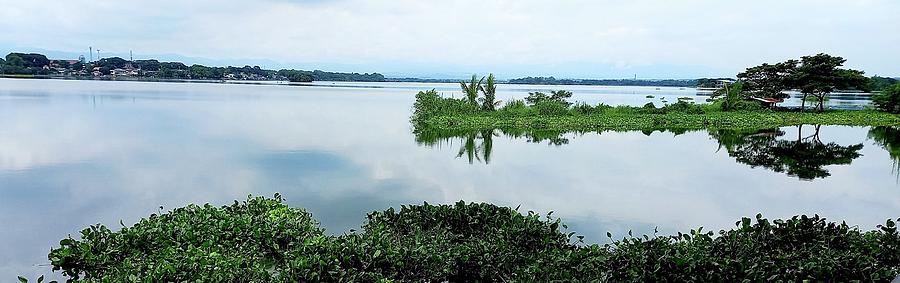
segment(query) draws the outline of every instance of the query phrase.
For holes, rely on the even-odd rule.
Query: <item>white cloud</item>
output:
[[[828,52],[849,58],[848,64],[874,74],[897,74],[896,66],[900,63],[892,48],[900,42],[900,20],[893,12],[900,10],[900,2],[886,0],[828,1],[628,1],[432,1],[401,0],[387,1],[346,0],[332,1],[174,1],[3,1],[0,22],[7,30],[0,34],[0,42],[58,50],[80,50],[89,45],[123,53],[133,49],[142,53],[173,53],[214,58],[268,58],[276,61],[312,64],[339,64],[387,69],[417,69],[421,71],[480,71],[495,69],[538,74],[549,72],[603,76],[636,71],[660,75],[685,76],[708,74],[730,75],[748,65],[785,59],[818,52]]]

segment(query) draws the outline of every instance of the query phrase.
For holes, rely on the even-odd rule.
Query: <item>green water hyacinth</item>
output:
[[[225,206],[191,205],[148,217],[131,226],[114,231],[100,224],[84,229],[78,238],[66,238],[48,254],[53,267],[74,282],[448,282],[493,281],[513,282],[584,281],[614,282],[697,281],[701,282],[770,281],[888,281],[900,274],[900,237],[895,220],[889,220],[869,232],[844,223],[829,222],[818,216],[801,216],[771,221],[760,216],[738,220],[735,227],[715,233],[701,228],[670,236],[647,235],[641,236],[607,234],[610,242],[603,244],[586,244],[558,218],[485,203],[471,203],[406,205],[369,214],[360,231],[334,236],[326,235],[309,213],[302,209],[289,207],[277,193],[274,198],[253,197]]]

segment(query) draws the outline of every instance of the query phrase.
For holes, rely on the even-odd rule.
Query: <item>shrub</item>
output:
[[[416,94],[416,99],[413,106],[413,114],[411,118],[413,122],[422,121],[427,118],[439,115],[452,114],[458,114],[473,113],[478,111],[478,106],[467,102],[468,101],[461,99],[447,98],[441,97],[434,89],[427,91],[421,91]]]
[[[739,100],[741,101],[736,101],[731,104],[729,110],[734,111],[753,111],[764,110],[768,108],[763,107],[761,103],[757,101],[747,100]]]
[[[274,199],[258,197],[223,207],[189,205],[160,215],[154,214],[131,227],[125,227],[115,232],[102,225],[95,225],[81,231],[80,241],[70,238],[61,240],[60,247],[50,251],[49,258],[54,270],[62,270],[63,275],[73,279],[162,282],[209,281],[270,281],[273,275],[270,270],[286,265],[287,252],[302,248],[311,242],[324,238],[323,231],[309,213],[301,209],[289,208],[277,194]]]
[[[557,102],[567,107],[572,104],[566,101],[566,99],[571,97],[574,94],[572,92],[564,90],[553,90],[549,96],[542,92],[532,92],[524,99],[531,105],[535,105],[541,102],[546,101],[552,101]]]
[[[679,101],[670,105],[667,105],[659,109],[663,113],[675,112],[689,114],[702,114],[704,113],[703,109],[699,106],[682,100]]]
[[[192,205],[141,220],[138,224],[113,232],[99,224],[84,230],[80,240],[66,238],[50,254],[51,264],[75,282],[188,282],[206,281],[251,282],[352,282],[403,281],[432,282],[504,281],[521,282],[576,281],[632,282],[838,281],[889,281],[900,273],[900,235],[893,219],[866,233],[844,223],[829,222],[818,216],[798,216],[788,219],[770,221],[759,216],[738,221],[735,228],[714,233],[697,229],[671,236],[623,237],[616,241],[609,232],[610,243],[585,245],[562,230],[568,228],[558,219],[490,204],[458,202],[452,205],[413,205],[369,214],[361,231],[338,236],[326,236],[309,214],[301,209],[288,208],[276,194],[275,199],[251,198],[244,202],[222,207]]]
[[[896,114],[900,114],[900,83],[899,83],[885,89],[879,93],[872,96],[873,103],[877,109],[887,112]]]
[[[543,100],[545,101],[540,101],[531,106],[536,109],[537,113],[540,115],[551,116],[555,116],[566,115],[568,111],[567,105],[561,102],[556,101],[552,100]]]
[[[540,263],[552,261],[553,255],[561,250],[575,250],[574,246],[569,243],[569,237],[559,231],[561,223],[558,219],[543,218],[533,212],[523,215],[513,209],[486,204],[459,202],[453,205],[430,205],[404,206],[398,211],[390,209],[368,215],[368,221],[363,227],[364,235],[373,235],[395,247],[394,260],[385,262],[379,269],[387,271],[395,278],[437,282],[501,281],[512,276],[528,274],[530,270],[547,268]]]
[[[583,102],[580,102],[571,107],[571,113],[579,115],[585,115],[600,114],[615,107],[601,103],[595,106],[592,106]]]
[[[502,108],[500,109],[508,110],[519,109],[523,109],[527,107],[526,103],[522,100],[516,99],[506,102]]]
[[[508,101],[501,107],[497,111],[499,115],[522,116],[527,116],[534,115],[535,110],[525,105],[525,101],[518,99]]]
[[[602,104],[600,105],[596,108],[588,104],[582,102],[575,104],[572,108],[572,113],[580,115],[589,115],[597,113],[599,113],[602,108]]]

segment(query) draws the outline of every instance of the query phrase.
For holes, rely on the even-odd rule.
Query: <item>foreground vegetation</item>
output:
[[[53,267],[76,282],[187,282],[202,281],[259,282],[282,281],[427,281],[431,282],[494,281],[534,282],[559,281],[700,281],[704,282],[765,281],[845,281],[849,280],[888,281],[900,273],[900,239],[895,222],[890,220],[868,232],[846,224],[829,222],[818,216],[799,216],[788,219],[770,221],[759,216],[739,220],[734,228],[716,233],[699,229],[671,236],[648,235],[637,237],[608,234],[609,244],[585,244],[558,219],[530,212],[523,214],[514,209],[487,204],[459,202],[453,205],[413,205],[369,214],[360,231],[337,236],[328,236],[310,214],[302,209],[288,207],[278,195],[273,198],[255,197],[223,207],[192,205],[143,219],[133,226],[114,231],[100,224],[81,231],[80,238],[65,238],[49,255]]]

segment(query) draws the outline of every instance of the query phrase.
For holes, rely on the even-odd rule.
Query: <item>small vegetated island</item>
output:
[[[737,75],[738,81],[731,83],[723,82],[708,103],[695,103],[684,98],[670,104],[655,105],[652,101],[641,107],[628,106],[594,105],[568,102],[573,93],[565,90],[556,90],[549,93],[532,92],[525,99],[502,102],[496,100],[496,83],[493,75],[479,79],[475,76],[468,82],[460,82],[465,97],[459,99],[443,97],[434,90],[417,93],[412,119],[416,131],[507,129],[574,131],[607,130],[640,130],[660,128],[697,129],[722,128],[766,128],[806,124],[824,125],[879,126],[900,126],[900,94],[900,88],[895,81],[878,77],[866,78],[861,71],[841,68],[846,59],[825,54],[818,54],[775,64],[764,64],[750,68]],[[858,110],[831,110],[824,107],[829,95],[837,90],[868,90],[873,86],[883,89],[872,98],[876,109]],[[802,105],[796,110],[776,106],[790,96],[785,92],[795,90],[802,95]],[[885,86],[886,80],[895,84]]]

